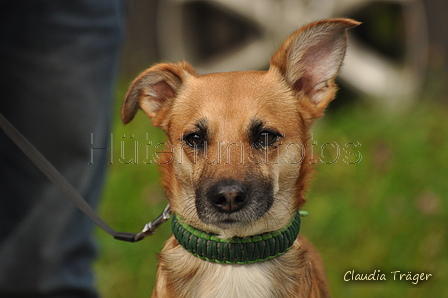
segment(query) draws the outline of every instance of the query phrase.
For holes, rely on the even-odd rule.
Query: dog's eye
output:
[[[187,135],[186,135],[184,139],[188,146],[193,147],[200,147],[204,146],[205,141],[203,137],[197,133],[191,133]]]
[[[257,143],[262,146],[268,146],[272,145],[277,142],[277,141],[280,136],[278,133],[275,133],[271,131],[263,131],[259,134],[258,138]]]

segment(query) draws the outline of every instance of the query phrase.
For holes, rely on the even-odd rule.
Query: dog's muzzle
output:
[[[237,180],[229,179],[224,179],[208,185],[205,185],[197,191],[196,202],[196,207],[199,217],[204,223],[211,224],[224,228],[234,224],[241,225],[251,222],[260,218],[270,209],[274,201],[273,196],[272,184],[263,180],[251,180],[242,182]]]
[[[231,214],[240,210],[244,207],[247,201],[247,191],[245,186],[241,183],[237,181],[222,181],[217,183],[211,187],[207,196],[212,206],[219,212]]]

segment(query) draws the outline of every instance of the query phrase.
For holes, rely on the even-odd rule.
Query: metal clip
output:
[[[157,218],[151,222],[147,223],[144,227],[141,232],[137,233],[134,238],[134,241],[138,241],[146,237],[154,234],[155,230],[169,219],[172,211],[171,212],[170,204],[168,204],[165,208],[163,212]]]

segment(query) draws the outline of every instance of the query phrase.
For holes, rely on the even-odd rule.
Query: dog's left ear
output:
[[[315,22],[303,27],[289,37],[272,57],[270,63],[270,71],[279,71],[281,76],[300,99],[307,101],[306,105],[310,107],[313,119],[322,116],[324,109],[334,97],[337,89],[334,80],[339,71],[345,55],[347,35],[346,30],[361,23],[348,19],[331,19]]]
[[[175,64],[169,63],[156,64],[141,73],[132,83],[125,97],[122,108],[122,120],[125,125],[133,119],[139,108],[143,110],[147,116],[151,119],[154,126],[160,126],[164,119],[164,113],[170,108],[180,89],[188,77],[197,75],[192,66],[185,62],[180,62]]]

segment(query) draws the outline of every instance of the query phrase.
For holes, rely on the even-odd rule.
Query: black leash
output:
[[[77,191],[73,187],[54,167],[16,128],[0,113],[0,127],[6,134],[22,151],[39,169],[52,183],[59,187],[62,192],[85,214],[97,225],[106,232],[118,240],[130,242],[136,242],[141,240],[147,236],[152,235],[158,227],[169,219],[171,212],[169,204],[166,207],[162,214],[157,217],[154,221],[146,224],[141,232],[137,233],[117,232],[102,220]]]

